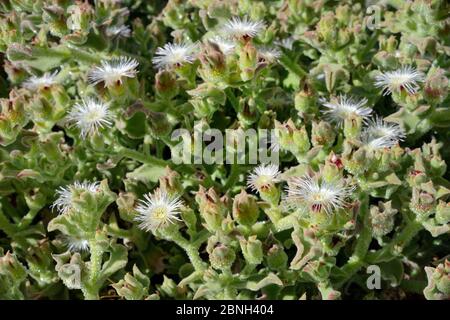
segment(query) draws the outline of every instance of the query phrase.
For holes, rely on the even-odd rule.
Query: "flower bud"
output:
[[[246,128],[250,126],[256,121],[257,121],[257,115],[258,117],[257,108],[254,99],[250,98],[250,99],[241,98],[239,102],[239,111],[237,115],[237,117],[242,126],[242,127]]]
[[[280,147],[291,152],[295,155],[300,155],[306,153],[310,148],[310,144],[307,132],[305,127],[303,126],[297,129],[293,121],[290,119],[286,122],[282,124],[275,120],[276,137],[277,136]]]
[[[301,90],[295,94],[294,103],[295,109],[301,113],[302,114],[312,114],[316,113],[318,108],[317,109],[316,97],[311,86],[305,81],[302,90]]]
[[[177,286],[174,280],[173,280],[169,278],[165,275],[163,275],[163,282],[159,289],[162,294],[172,298],[176,297],[177,293]]]
[[[432,194],[424,190],[414,187],[412,191],[412,198],[410,204],[410,209],[421,219],[425,218],[432,214],[436,205],[435,198]]]
[[[118,207],[120,218],[124,220],[129,222],[133,222],[136,215],[135,204],[137,200],[137,198],[135,194],[131,192],[120,192],[118,198],[116,199],[116,203]]]
[[[1,112],[0,115],[0,144],[5,146],[14,142],[24,126],[28,123],[28,117],[26,117],[25,108],[25,101],[22,96],[18,95],[16,91],[12,90],[10,93],[10,99],[0,99]]]
[[[4,65],[4,69],[5,71],[8,75],[8,79],[13,83],[19,83],[26,79],[27,74],[24,69],[20,68],[19,66],[8,60],[5,60]]]
[[[247,263],[251,264],[256,265],[260,264],[262,262],[263,258],[262,244],[260,240],[258,240],[256,236],[250,236],[247,241],[245,238],[241,238],[239,241],[243,255]]]
[[[344,69],[341,65],[337,64],[327,64],[323,67],[323,71],[325,78],[325,84],[327,89],[330,93],[334,91],[339,85],[343,83],[347,83],[349,81],[350,75],[348,71]]]
[[[317,24],[316,28],[319,38],[329,45],[333,44],[336,41],[337,37],[338,28],[336,28],[337,22],[335,16],[333,12],[326,12],[326,13],[322,15],[320,20]]]
[[[344,120],[344,134],[346,138],[351,139],[357,139],[359,136],[361,131],[363,120],[361,117],[353,114],[348,117]]]
[[[407,180],[410,186],[413,187],[418,187],[423,183],[427,182],[428,180],[428,178],[425,172],[421,170],[411,169],[407,177]]]
[[[257,62],[257,50],[251,42],[247,42],[244,46],[239,48],[239,67],[241,71],[241,77],[242,81],[247,81],[251,80],[254,76]]]
[[[425,98],[429,101],[436,104],[442,103],[446,98],[448,94],[449,82],[448,78],[445,75],[445,70],[438,68],[432,68],[428,73],[426,80],[425,78],[424,92]]]
[[[218,244],[213,250],[209,256],[210,261],[211,265],[214,269],[221,270],[226,270],[230,269],[236,257],[234,250],[222,244]]]
[[[215,232],[221,230],[222,221],[225,217],[227,210],[226,206],[223,201],[219,197],[212,187],[208,190],[201,186],[195,197],[196,200],[199,205],[200,214],[206,224],[205,227],[211,232]]]
[[[235,196],[233,204],[233,212],[232,210],[234,220],[243,225],[251,226],[253,224],[257,221],[259,214],[259,210],[258,206],[254,197],[246,193],[245,190],[241,190],[241,193]]]
[[[446,300],[450,299],[450,261],[446,259],[444,263],[439,264],[436,268],[429,267],[425,267],[425,271],[427,276],[428,283],[427,287],[423,290],[426,299],[431,300]]]
[[[45,6],[41,9],[43,9],[43,13],[42,17],[44,22],[48,25],[50,33],[57,37],[62,37],[68,33],[64,8],[57,5],[51,5],[49,6]]]
[[[160,70],[155,77],[155,91],[161,98],[169,100],[178,94],[179,90],[176,79],[175,75],[171,72],[166,70]]]
[[[71,15],[67,18],[67,26],[72,30],[77,31],[79,30],[88,31],[90,27],[91,21],[94,15],[94,10],[92,6],[86,1],[80,2],[79,1],[72,5],[67,8],[67,13]]]
[[[125,298],[127,300],[141,300],[148,295],[148,290],[150,283],[150,281],[148,277],[140,271],[136,265],[133,266],[133,274],[129,273],[126,273],[123,279],[116,283],[111,286],[116,290],[118,295]]]
[[[171,195],[178,195],[183,193],[183,188],[181,184],[180,177],[178,173],[167,166],[165,170],[165,174],[159,178],[159,180],[160,188],[166,192]]]
[[[201,63],[199,71],[204,80],[213,82],[216,81],[221,81],[225,75],[226,67],[226,58],[224,54],[216,43],[211,41],[207,41],[204,45],[203,50],[199,57]]]
[[[336,134],[335,130],[332,127],[329,123],[324,121],[320,121],[319,123],[315,122],[312,123],[312,126],[311,141],[314,147],[315,146],[321,145],[327,147],[331,146],[334,142]]]
[[[322,170],[322,176],[325,181],[333,181],[337,178],[343,177],[342,176],[342,172],[344,167],[341,159],[332,152],[331,152],[327,159],[326,158],[325,164]]]
[[[12,254],[8,251],[4,256],[0,257],[0,275],[4,276],[8,276],[12,278],[15,282],[20,283],[26,278],[27,274],[25,267],[22,264],[17,258],[16,255]]]
[[[378,206],[371,206],[370,211],[370,221],[372,229],[372,233],[374,237],[379,238],[389,233],[393,230],[394,224],[394,216],[398,211],[392,208],[391,201],[385,203],[381,202],[378,203]]]
[[[398,61],[396,56],[394,52],[393,52],[380,51],[375,54],[373,58],[373,62],[378,66],[383,69],[394,69],[399,66],[398,65]]]
[[[349,151],[343,153],[343,161],[345,169],[349,172],[355,175],[359,175],[364,173],[367,169],[367,153],[365,149],[364,148],[360,148],[353,152],[351,151],[347,152]]]

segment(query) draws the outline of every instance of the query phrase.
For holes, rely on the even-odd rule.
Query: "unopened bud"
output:
[[[320,121],[319,123],[315,122],[313,122],[312,126],[311,143],[312,141],[313,146],[320,146],[318,145],[327,146],[331,146],[334,142],[336,134],[335,130],[332,127],[329,123],[324,121]]]
[[[262,263],[263,257],[262,245],[261,241],[256,238],[256,236],[252,236],[247,239],[243,238],[239,240],[242,252],[244,257],[247,262],[247,263],[255,265]]]
[[[199,205],[200,214],[206,224],[206,228],[211,232],[215,232],[221,230],[222,222],[226,214],[227,209],[226,206],[216,193],[213,188],[207,190],[201,186],[196,195],[196,200]]]
[[[165,99],[170,99],[177,95],[179,90],[177,84],[175,75],[171,72],[166,70],[160,70],[155,77],[155,90],[158,95]]]
[[[234,250],[229,248],[229,247],[222,244],[220,244],[214,248],[209,257],[211,265],[215,269],[221,270],[225,270],[229,269],[232,265],[236,257]]]
[[[235,196],[233,204],[233,218],[239,223],[243,225],[247,225],[249,226],[255,223],[258,218],[259,214],[259,209],[255,199],[253,196],[246,193],[245,190],[242,190],[241,193]]]

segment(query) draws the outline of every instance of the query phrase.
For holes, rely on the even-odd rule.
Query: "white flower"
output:
[[[248,176],[247,183],[248,187],[255,191],[258,190],[258,191],[266,189],[272,186],[276,183],[280,181],[279,178],[280,172],[277,165],[273,164],[261,164],[253,170],[253,172]]]
[[[383,95],[391,94],[393,92],[398,92],[402,90],[406,90],[410,94],[415,94],[419,88],[418,83],[424,81],[424,76],[422,72],[418,71],[413,67],[409,66],[404,66],[397,70],[383,73],[375,77],[375,86],[379,87],[383,89]]]
[[[227,37],[234,38],[252,38],[256,36],[265,26],[264,22],[260,21],[250,21],[247,17],[241,18],[237,17],[233,17],[233,18],[229,20],[224,24],[223,28],[223,32]]]
[[[323,99],[320,99],[320,102],[328,109],[323,112],[328,120],[337,124],[340,125],[351,115],[355,115],[360,116],[364,120],[368,118],[372,112],[371,108],[364,106],[368,103],[366,98],[359,100],[353,97],[348,97],[345,95],[340,95],[337,101],[327,101]]]
[[[293,36],[279,40],[276,40],[274,43],[280,47],[290,50],[294,49],[293,48],[293,45],[296,39]]]
[[[29,78],[22,84],[24,88],[34,91],[40,88],[46,87],[50,87],[52,85],[57,83],[56,78],[58,74],[58,71],[54,71],[53,73],[49,73],[49,72],[45,73],[41,76],[36,76],[34,75]]]
[[[376,118],[369,120],[368,126],[362,131],[361,136],[361,142],[365,145],[370,149],[375,150],[385,148],[389,148],[401,141],[405,138],[405,132],[398,124],[385,122],[382,118],[378,117],[374,117]]]
[[[115,58],[108,60],[101,60],[101,66],[96,66],[89,72],[88,77],[89,82],[95,85],[99,83],[104,82],[104,87],[111,86],[117,84],[122,84],[123,77],[134,78],[138,72],[136,69],[139,64],[135,59],[128,57],[123,57]]]
[[[141,204],[136,209],[139,214],[135,220],[140,223],[139,227],[146,231],[154,231],[162,227],[165,227],[176,222],[175,220],[181,221],[178,217],[181,208],[184,202],[178,198],[180,197],[171,197],[164,191],[158,189],[152,194],[144,195],[145,200],[141,200]]]
[[[347,187],[343,179],[338,179],[331,181],[324,181],[317,175],[313,177],[306,175],[302,177],[295,177],[290,180],[287,190],[286,202],[290,207],[317,212],[323,211],[329,214],[347,205],[346,198],[350,196],[355,187]]]
[[[207,41],[211,42],[217,45],[224,55],[228,55],[234,53],[235,45],[234,43],[230,41],[219,36],[217,36],[207,39]]]
[[[77,238],[70,236],[66,236],[62,239],[64,244],[68,249],[69,251],[74,252],[83,252],[88,250],[89,248],[89,241],[85,239]]]
[[[113,38],[118,37],[128,38],[131,34],[131,30],[128,26],[124,25],[119,25],[121,26],[111,26],[106,29],[106,35]]]
[[[258,49],[258,53],[261,58],[270,63],[276,62],[281,56],[281,52],[278,48],[266,47],[259,47]]]
[[[109,109],[108,105],[96,99],[89,98],[79,103],[75,104],[75,105],[70,112],[67,117],[67,119],[75,124],[80,130],[81,136],[84,137],[88,135],[93,134],[99,130],[99,128],[108,127],[112,126],[112,115]]]
[[[73,197],[73,193],[76,189],[76,191],[83,191],[93,193],[97,192],[100,182],[95,182],[91,183],[86,181],[82,182],[74,182],[74,184],[59,188],[56,192],[58,197],[52,205],[51,207],[56,209],[61,214],[67,213],[71,209],[72,205]]]
[[[196,44],[190,44],[184,43],[178,44],[168,43],[163,46],[165,47],[160,47],[156,50],[155,55],[152,60],[154,66],[160,69],[178,67],[188,63],[190,64],[194,62],[196,58],[195,53],[197,46]]]

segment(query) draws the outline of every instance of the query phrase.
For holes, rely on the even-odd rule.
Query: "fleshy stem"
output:
[[[169,161],[164,161],[166,160],[159,159],[150,155],[147,155],[135,150],[123,147],[120,147],[116,149],[117,153],[124,156],[125,157],[132,159],[145,164],[149,164],[161,166],[165,166],[169,164]]]
[[[99,290],[97,282],[101,271],[103,250],[95,237],[89,240],[90,254],[91,252],[90,262],[89,277],[88,282],[85,286],[83,292],[87,300],[99,300],[98,290]]]
[[[29,226],[38,213],[44,206],[42,206],[42,208],[31,208],[29,211],[23,218],[18,225],[19,230],[20,229],[23,229]]]
[[[239,104],[238,100],[234,94],[232,90],[233,89],[229,87],[225,89],[225,93],[228,99],[232,105],[236,113],[240,112],[239,111]]]
[[[158,233],[164,238],[169,241],[173,241],[175,243],[185,251],[191,263],[196,271],[202,272],[206,270],[206,266],[204,262],[199,255],[198,248],[196,245],[194,245],[187,240],[180,234],[179,230],[174,231],[173,229],[161,228]]]
[[[364,191],[360,198],[361,205],[360,210],[360,214],[362,222],[362,229],[356,243],[354,252],[345,265],[341,269],[342,273],[344,274],[343,278],[337,283],[336,287],[340,287],[350,279],[364,264],[364,259],[366,255],[369,248],[372,237],[369,220],[369,196]]]
[[[101,60],[98,56],[81,49],[73,45],[69,44],[67,44],[67,46],[70,50],[71,51],[70,54],[72,56],[76,56],[78,60],[83,60],[87,62],[94,63],[99,63]]]
[[[372,252],[367,255],[367,262],[371,264],[389,261],[396,257],[395,251],[402,251],[400,250],[396,250],[397,247],[404,248],[412,239],[423,227],[421,223],[416,220],[410,220],[407,224],[399,234],[387,245],[383,248],[375,252]]]

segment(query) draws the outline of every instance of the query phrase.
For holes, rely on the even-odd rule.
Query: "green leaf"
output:
[[[144,164],[133,171],[129,173],[125,174],[127,178],[132,179],[143,182],[144,183],[152,182],[154,183],[158,181],[160,177],[164,175],[166,166],[159,166],[152,164]]]
[[[394,259],[388,262],[380,263],[379,266],[381,270],[381,275],[383,279],[389,281],[391,285],[391,286],[395,287],[399,285],[403,279],[404,273],[404,269],[403,264],[400,260],[396,259]]]

